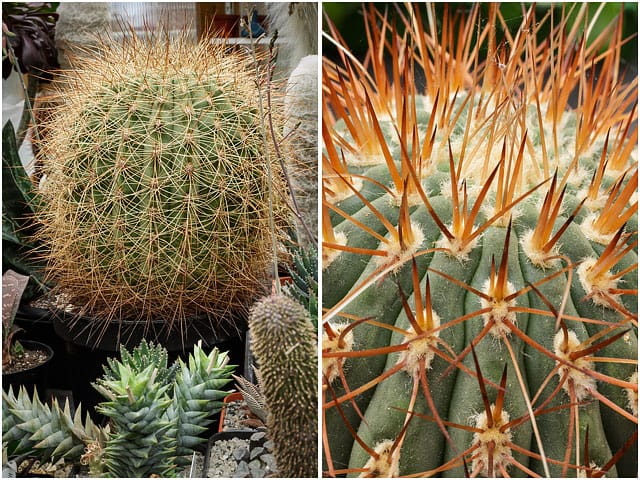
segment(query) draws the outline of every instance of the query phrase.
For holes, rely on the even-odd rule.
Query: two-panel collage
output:
[[[196,2],[61,2],[2,2],[2,478],[97,478],[576,477],[638,478],[638,3]]]

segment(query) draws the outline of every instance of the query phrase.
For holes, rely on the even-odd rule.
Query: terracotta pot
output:
[[[224,397],[223,402],[223,406],[220,412],[220,416],[218,428],[218,432],[223,432],[223,430],[226,408],[227,404],[243,400],[243,396],[241,392],[234,392]]]

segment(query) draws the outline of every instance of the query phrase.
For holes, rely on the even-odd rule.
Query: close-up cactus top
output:
[[[559,6],[522,6],[519,25],[505,18],[497,5],[388,5],[362,5],[367,54],[358,58],[327,14],[324,41],[338,53],[323,59],[322,248],[322,410],[323,472],[325,476],[391,477],[470,476],[637,477],[637,76],[624,77],[620,49],[631,40],[623,35],[623,12],[596,34],[592,31],[602,9],[580,4]]]
[[[41,127],[40,160],[45,175],[41,190],[47,206],[38,216],[48,263],[48,279],[71,305],[86,306],[84,312],[100,319],[167,320],[173,331],[190,315],[226,312],[246,305],[266,291],[271,255],[271,231],[282,239],[284,184],[271,141],[264,143],[263,116],[271,112],[276,137],[282,130],[282,115],[267,105],[263,78],[258,78],[253,57],[244,50],[232,52],[221,45],[189,42],[185,37],[169,38],[168,34],[154,33],[145,38],[126,36],[120,41],[103,41],[96,50],[78,58],[71,70],[62,73],[46,124]],[[269,186],[277,193],[273,195],[274,227],[269,227]],[[265,62],[262,53],[256,61]]]

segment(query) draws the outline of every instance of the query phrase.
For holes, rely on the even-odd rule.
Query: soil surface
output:
[[[48,357],[48,351],[39,349],[37,350],[25,350],[23,355],[19,356],[14,355],[11,363],[7,365],[3,365],[2,370],[2,374],[9,374],[18,372],[33,368],[45,362]]]

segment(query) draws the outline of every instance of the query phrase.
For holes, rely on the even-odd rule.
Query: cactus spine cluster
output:
[[[193,44],[183,38],[169,39],[168,35],[154,34],[150,38],[126,37],[120,42],[104,42],[89,59],[84,55],[65,76],[42,141],[40,157],[46,176],[41,189],[48,208],[38,217],[43,226],[40,237],[47,247],[48,277],[69,302],[98,318],[143,320],[169,318],[173,327],[188,316],[211,312],[228,311],[258,296],[268,273],[270,237],[268,191],[269,181],[282,193],[281,175],[270,145],[263,142],[256,73],[248,56],[205,43]],[[276,233],[279,237],[283,221],[282,195],[274,195]],[[275,108],[270,113],[280,133],[282,120]],[[272,162],[273,178],[267,177],[267,164]]]
[[[279,294],[264,298],[253,305],[250,314],[249,326],[252,339],[251,347],[260,368],[261,384],[267,410],[267,431],[274,444],[273,453],[276,460],[279,475],[286,478],[316,478],[318,473],[317,464],[317,355],[316,334],[308,313],[299,303],[284,295]]]
[[[535,7],[524,10],[520,26],[510,29],[495,4],[483,16],[477,3],[466,12],[411,6],[388,12],[365,6],[365,23],[369,52],[365,62],[357,61],[329,21],[330,37],[340,46],[338,63],[324,58],[323,173],[323,466],[326,475],[395,476],[637,476],[637,103],[637,77],[627,86],[620,81],[619,62],[623,37],[621,17],[590,43],[577,28],[567,27],[567,15],[536,17]],[[585,7],[575,8],[579,24],[592,22]],[[543,25],[551,32],[543,41],[538,34]],[[572,107],[569,98],[573,91],[578,103]]]

